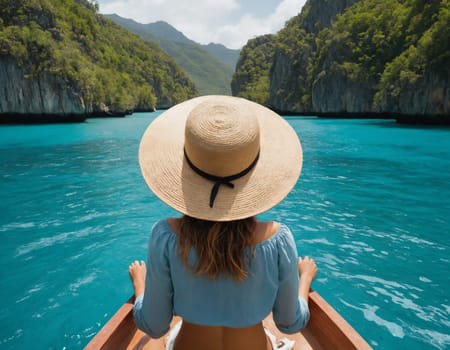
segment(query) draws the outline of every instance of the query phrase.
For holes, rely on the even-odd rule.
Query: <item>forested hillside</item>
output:
[[[428,122],[450,122],[450,0],[433,0],[429,1],[413,0],[308,0],[300,15],[291,19],[276,36],[253,39],[243,48],[233,79],[233,94],[248,97],[283,112],[321,115],[352,116],[394,116],[401,120]],[[254,66],[255,57],[260,64]]]
[[[267,34],[248,41],[242,50],[236,66],[236,70],[231,83],[232,94],[249,99],[262,104],[267,104],[270,96],[269,91],[269,71],[272,64],[274,51],[276,43],[274,35]]]
[[[151,42],[155,42],[179,64],[193,81],[201,94],[218,94],[231,95],[230,85],[239,50],[229,50],[223,46],[211,44],[209,45],[201,45],[189,39],[169,24],[161,21],[153,23],[142,24],[130,19],[124,18],[112,13],[106,16],[134,33]]]
[[[201,45],[204,49],[213,55],[222,62],[230,69],[234,72],[238,58],[240,53],[240,49],[230,49],[221,44],[214,43],[210,43],[206,45]]]
[[[98,13],[98,5],[94,2],[86,0],[0,0],[0,114],[3,122],[22,116],[46,119],[50,116],[60,117],[83,116],[95,114],[121,114],[136,110],[150,110],[154,108],[165,108],[198,94],[193,83],[172,59],[155,44],[151,44],[132,34]]]

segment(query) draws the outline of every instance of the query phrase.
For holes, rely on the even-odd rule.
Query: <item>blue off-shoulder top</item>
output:
[[[222,277],[212,280],[205,275],[196,275],[184,265],[177,251],[177,236],[172,230],[166,218],[154,224],[149,238],[145,292],[136,298],[133,311],[134,319],[137,327],[154,338],[160,337],[167,332],[174,314],[191,323],[210,326],[224,326],[236,328],[246,327],[260,323],[271,311],[276,325],[283,333],[294,333],[305,327],[309,319],[309,310],[307,302],[298,295],[299,281],[297,249],[290,229],[281,223],[277,232],[265,241],[256,244],[252,258],[247,268],[248,276],[244,281],[239,282],[229,277]],[[189,264],[195,265],[196,257],[195,248],[190,251]]]

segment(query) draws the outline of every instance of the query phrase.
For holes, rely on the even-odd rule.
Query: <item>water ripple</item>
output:
[[[14,230],[19,229],[27,229],[32,228],[36,226],[36,223],[32,222],[12,222],[14,223],[9,223],[1,226],[0,228],[0,232],[5,232]]]
[[[79,288],[92,282],[96,279],[98,274],[95,271],[85,276],[79,278],[74,282],[69,285],[69,290],[74,293],[76,293],[79,289]]]
[[[104,227],[86,227],[77,231],[65,232],[49,237],[43,237],[36,241],[26,244],[19,246],[16,251],[16,257],[38,250],[42,249],[62,243],[71,241],[82,237],[101,232],[103,233]]]
[[[446,333],[442,333],[434,330],[419,328],[415,327],[411,327],[411,337],[421,342],[425,341],[429,344],[437,348],[442,350],[449,349],[447,347],[450,343],[450,334]]]
[[[5,344],[7,343],[18,339],[21,338],[24,332],[24,330],[22,329],[17,329],[12,336],[10,336],[6,338],[0,339],[0,346],[1,344]]]
[[[343,279],[351,280],[355,279],[358,280],[362,280],[368,282],[372,284],[379,284],[385,286],[387,286],[394,289],[407,289],[411,290],[422,291],[423,290],[419,288],[411,285],[406,284],[402,284],[396,281],[391,281],[383,279],[379,277],[366,275],[350,275],[342,273],[337,273],[336,276]]]
[[[380,326],[387,328],[390,333],[395,337],[400,338],[404,338],[405,334],[404,329],[399,325],[394,322],[388,321],[380,317],[376,313],[379,308],[380,307],[363,304],[365,308],[360,309],[363,313],[365,318],[369,321],[371,321]],[[345,304],[349,307],[353,307],[350,304]],[[357,309],[359,308],[354,307]]]

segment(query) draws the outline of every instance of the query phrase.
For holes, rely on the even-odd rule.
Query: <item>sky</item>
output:
[[[246,44],[247,40],[263,34],[275,33],[284,27],[285,22],[300,12],[306,0],[177,0],[98,0],[101,14],[117,14],[122,17],[131,19],[144,24],[160,21],[165,21],[180,31],[190,39],[202,44],[215,43],[220,43],[231,49],[239,49]]]

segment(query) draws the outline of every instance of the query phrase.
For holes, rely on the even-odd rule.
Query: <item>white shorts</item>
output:
[[[273,349],[278,350],[293,350],[295,343],[295,341],[286,338],[280,339],[277,344],[276,338],[269,330],[265,328],[265,332],[271,343]],[[175,340],[181,328],[182,321],[178,321],[170,331],[167,339],[166,346],[166,350],[173,350],[174,346]]]

